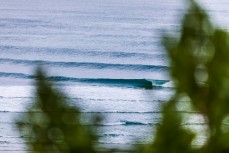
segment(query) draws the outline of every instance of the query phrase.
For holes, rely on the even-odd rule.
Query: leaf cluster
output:
[[[29,150],[31,150],[36,153],[96,153],[95,142],[97,138],[93,132],[90,128],[81,124],[81,120],[80,113],[78,108],[70,105],[63,94],[53,87],[53,85],[47,79],[41,69],[38,69],[36,73],[36,97],[33,105],[28,108],[28,112],[22,116],[18,119],[17,124],[19,130],[21,134],[28,143]]]
[[[175,85],[175,93],[171,99],[163,108],[163,118],[161,124],[157,129],[156,136],[152,144],[145,147],[144,152],[147,153],[198,153],[224,153],[229,152],[229,127],[225,125],[224,121],[228,118],[229,112],[229,36],[228,32],[213,25],[210,20],[208,15],[195,1],[191,0],[189,2],[189,9],[183,18],[180,36],[175,38],[170,36],[164,36],[164,45],[167,52],[171,68],[170,73]],[[197,134],[189,129],[182,126],[183,114],[178,111],[177,104],[184,99],[186,99],[190,103],[192,110],[199,113],[204,118],[206,129],[206,141],[204,145],[200,145],[198,148],[194,147],[193,142]]]

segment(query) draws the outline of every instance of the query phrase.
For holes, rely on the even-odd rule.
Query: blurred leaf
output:
[[[68,102],[63,94],[53,87],[52,83],[48,82],[43,71],[39,68],[36,73],[36,98],[32,106],[28,109],[28,113],[24,114],[21,119],[17,121],[18,128],[22,136],[27,135],[29,136],[28,147],[32,150],[37,153],[96,153],[95,146],[95,142],[96,138],[89,127],[81,125],[80,120],[80,113],[78,108],[69,105]]]
[[[162,112],[163,114],[163,118],[160,125],[158,126],[156,135],[155,140],[153,144],[145,148],[144,152],[147,153],[189,153],[193,152],[191,148],[191,144],[194,137],[194,134],[187,130],[181,127],[181,117],[179,113],[177,113],[173,101],[169,101],[167,105],[165,105]]]
[[[225,153],[229,152],[229,126],[225,126],[223,122],[229,116],[229,33],[214,26],[211,22],[206,12],[193,0],[189,0],[189,8],[183,19],[180,38],[176,38],[169,36],[164,36],[164,45],[168,54],[171,68],[170,73],[175,85],[175,93],[171,100],[164,105],[163,114],[163,118],[161,124],[157,129],[156,136],[152,144],[146,147],[146,153],[152,152],[159,153],[177,153],[182,152],[187,153],[191,152],[208,153]],[[194,136],[189,130],[184,128],[181,124],[183,117],[174,106],[179,102],[179,99],[186,99],[190,99],[191,106],[204,117],[207,127],[206,133],[208,133],[206,144],[198,149],[194,149],[192,143]]]

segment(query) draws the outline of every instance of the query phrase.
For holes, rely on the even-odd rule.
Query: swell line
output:
[[[26,60],[16,59],[0,58],[0,63],[3,64],[10,63],[12,64],[27,65],[31,66],[32,64],[33,66],[42,65],[48,66],[61,67],[72,68],[77,67],[93,69],[111,69],[128,70],[147,71],[165,71],[169,69],[169,67],[168,66],[164,66],[158,65],[159,66],[153,65],[149,65],[131,64],[119,64],[101,63],[83,62],[63,62],[51,61],[33,60]]]
[[[119,58],[126,58],[137,57],[141,59],[150,59],[165,58],[166,56],[166,54],[151,54],[147,53],[131,52],[110,51],[109,52],[94,50],[79,50],[67,48],[47,48],[43,47],[39,48],[31,47],[11,46],[0,46],[0,50],[5,52],[7,53],[11,52],[15,52],[20,53],[22,50],[24,54],[25,53],[29,53],[34,52],[32,53],[47,54],[45,55],[49,54],[53,55],[54,54],[58,54],[62,55],[63,53],[68,55],[79,56],[77,55],[92,56],[97,56],[101,57],[102,56],[106,57]]]

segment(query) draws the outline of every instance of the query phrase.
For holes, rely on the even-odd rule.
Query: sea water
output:
[[[87,119],[98,113],[103,116],[103,120],[98,126],[98,143],[109,148],[120,146],[127,148],[131,144],[138,144],[147,143],[152,140],[156,125],[160,122],[161,116],[160,108],[173,93],[173,86],[169,74],[169,63],[161,42],[161,35],[166,32],[172,34],[179,32],[181,17],[186,8],[184,1],[178,0],[57,0],[19,0],[1,0],[0,5],[0,127],[0,152],[26,152],[27,148],[16,129],[15,118],[19,115],[27,111],[26,107],[32,104],[34,97],[34,73],[37,66],[41,66],[45,69],[51,80],[56,81],[57,87],[70,97],[69,103],[81,108],[84,117],[83,124],[91,124]],[[225,0],[221,2],[203,0],[203,2],[213,18],[224,28],[228,28],[228,9],[229,3]],[[203,123],[202,119],[197,116],[184,122],[188,125],[198,127],[197,123]]]

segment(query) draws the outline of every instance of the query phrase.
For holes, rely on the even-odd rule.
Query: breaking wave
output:
[[[46,78],[48,79],[46,80],[50,80],[58,82],[72,82],[83,83],[99,85],[116,86],[120,86],[138,88],[152,89],[154,87],[162,87],[170,80],[156,80],[138,79],[121,79],[103,78],[76,78],[72,77],[56,76],[51,76]],[[0,77],[9,77],[13,78],[30,79],[35,79],[37,78],[33,75],[26,74],[20,73],[12,73],[0,72]]]

